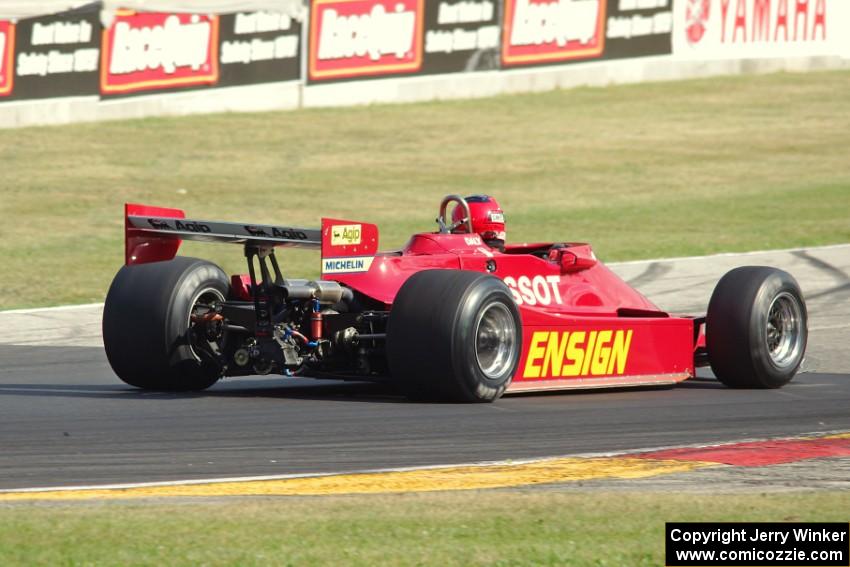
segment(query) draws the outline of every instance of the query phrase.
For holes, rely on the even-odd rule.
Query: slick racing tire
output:
[[[456,402],[492,402],[502,395],[511,381],[519,363],[522,340],[522,328],[519,312],[507,286],[495,277],[477,272],[449,270],[430,270],[415,274],[406,281],[397,295],[390,312],[387,333],[387,354],[390,373],[411,399]]]
[[[710,299],[706,322],[706,344],[710,365],[716,377],[725,385],[734,388],[779,388],[789,382],[795,375],[803,359],[807,343],[807,309],[797,282],[790,274],[774,268],[749,266],[737,268],[724,275],[717,285]]]
[[[118,377],[126,383],[140,388],[164,391],[184,391],[203,390],[216,382],[221,374],[221,368],[208,353],[210,344],[217,340],[209,335],[209,325],[202,325],[204,332],[191,321],[200,315],[213,312],[216,303],[224,301],[229,291],[227,277],[218,266],[203,260],[178,256],[173,260],[122,267],[113,280],[105,302],[103,318],[103,338],[108,361]]]

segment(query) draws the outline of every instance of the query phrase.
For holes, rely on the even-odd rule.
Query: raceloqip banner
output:
[[[539,65],[549,65],[605,59],[671,54],[672,0],[414,0],[313,0],[311,17],[308,78],[310,83],[394,76],[483,71]]]
[[[309,2],[265,0],[207,0],[198,4],[165,0],[132,0],[132,10],[110,0],[55,14],[0,19],[0,102],[73,96],[128,97],[264,83],[302,81],[311,84],[444,74],[494,72],[630,58],[671,55],[699,60],[834,55],[850,56],[850,0],[313,0]],[[218,6],[254,8],[243,12],[216,12]]]
[[[218,39],[219,31],[219,16],[204,14],[176,14],[122,10],[117,12],[110,26],[104,31],[102,50],[103,65],[100,75],[101,95],[106,96],[214,85],[219,79]]]
[[[217,14],[142,12],[119,10],[103,34],[102,59],[104,63],[100,75],[100,92],[103,97],[129,96],[142,94],[299,80],[301,76],[301,21],[289,13],[264,11]]]
[[[101,3],[95,2],[61,13],[11,20],[0,20],[0,101],[65,97],[89,95],[110,98],[220,87],[301,80],[303,10],[280,12],[260,11],[218,14],[175,12],[143,12],[125,9],[103,11]]]
[[[671,0],[315,0],[310,5],[309,45],[306,50],[309,83],[434,74],[463,73],[669,53],[671,48]],[[0,21],[0,96],[7,99],[67,96],[86,94],[111,98],[260,83],[301,80],[303,47],[303,13],[264,11],[225,13],[149,12],[124,9],[101,11],[99,3],[79,10],[17,21]]]
[[[505,67],[564,63],[573,61],[598,59],[602,57],[605,49],[605,30],[607,7],[607,0],[564,0],[553,2],[529,0],[505,0],[502,62]]]
[[[497,0],[466,0],[462,1],[424,0],[316,0],[312,3],[308,76],[311,82],[385,77],[390,76],[499,70],[501,2]]]
[[[290,13],[262,11],[216,15],[212,14],[144,12],[120,9],[104,32],[100,92],[103,97],[127,96],[143,94],[300,80],[302,23]]]
[[[672,14],[671,0],[505,0],[502,62],[505,67],[558,64],[607,59],[671,54]]]
[[[310,17],[310,40],[308,60],[308,80],[315,81],[350,79],[414,74],[421,71],[423,62],[424,11],[425,0],[312,0]]]

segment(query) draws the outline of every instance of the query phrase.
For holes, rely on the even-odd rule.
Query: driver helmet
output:
[[[485,195],[472,195],[465,198],[470,210],[472,228],[474,233],[478,234],[487,245],[501,250],[504,248],[506,236],[504,214],[498,202],[492,197]],[[464,216],[463,206],[456,206],[452,215],[452,222],[456,223],[463,220]],[[456,230],[465,229],[465,224],[461,224]]]

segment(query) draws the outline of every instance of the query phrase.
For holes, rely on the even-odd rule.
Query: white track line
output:
[[[800,247],[781,249],[763,250],[743,252],[736,252],[720,253],[702,256],[691,256],[668,258],[649,259],[607,263],[608,266],[619,266],[632,265],[644,263],[667,262],[687,261],[702,260],[716,258],[745,257],[756,255],[789,253],[807,251],[818,251],[845,248],[850,248],[850,244],[834,244],[815,247]]]
[[[850,327],[850,322],[842,324],[827,325],[821,326],[815,326],[809,327],[808,331],[816,331],[829,330],[842,329]]]
[[[26,314],[46,312],[57,311],[67,311],[78,310],[104,306],[103,302],[98,303],[78,304],[57,306],[51,307],[31,308],[8,310],[0,310],[0,315],[13,314]]]
[[[190,479],[166,481],[96,485],[63,486],[10,489],[0,489],[0,493],[28,493],[89,490],[113,490],[171,486],[200,485],[226,483],[283,480],[303,478],[313,478],[343,475],[390,473],[446,469],[464,467],[482,467],[520,465],[557,459],[574,458],[597,458],[614,457],[678,449],[693,449],[723,446],[746,443],[801,439],[834,435],[848,433],[844,430],[829,430],[789,436],[766,438],[750,438],[728,441],[709,443],[663,446],[608,452],[584,453],[523,459],[517,459],[434,465],[430,465],[316,473],[304,473],[234,477],[225,477],[206,479]]]
[[[89,395],[93,394],[102,395],[125,394],[129,391],[116,389],[112,390],[95,390],[73,389],[64,389],[42,388],[35,387],[31,388],[9,387],[0,384],[0,392],[21,393],[25,394],[32,393],[39,393],[52,394],[56,393],[73,394],[85,394]],[[21,345],[24,346],[32,346],[30,345]],[[143,392],[138,392],[143,395]]]

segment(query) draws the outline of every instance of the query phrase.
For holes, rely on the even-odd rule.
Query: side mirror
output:
[[[592,255],[591,251],[589,255],[582,254],[583,250],[574,252],[566,249],[560,250],[559,262],[562,274],[573,273],[587,269],[594,266],[597,262],[596,258]]]

